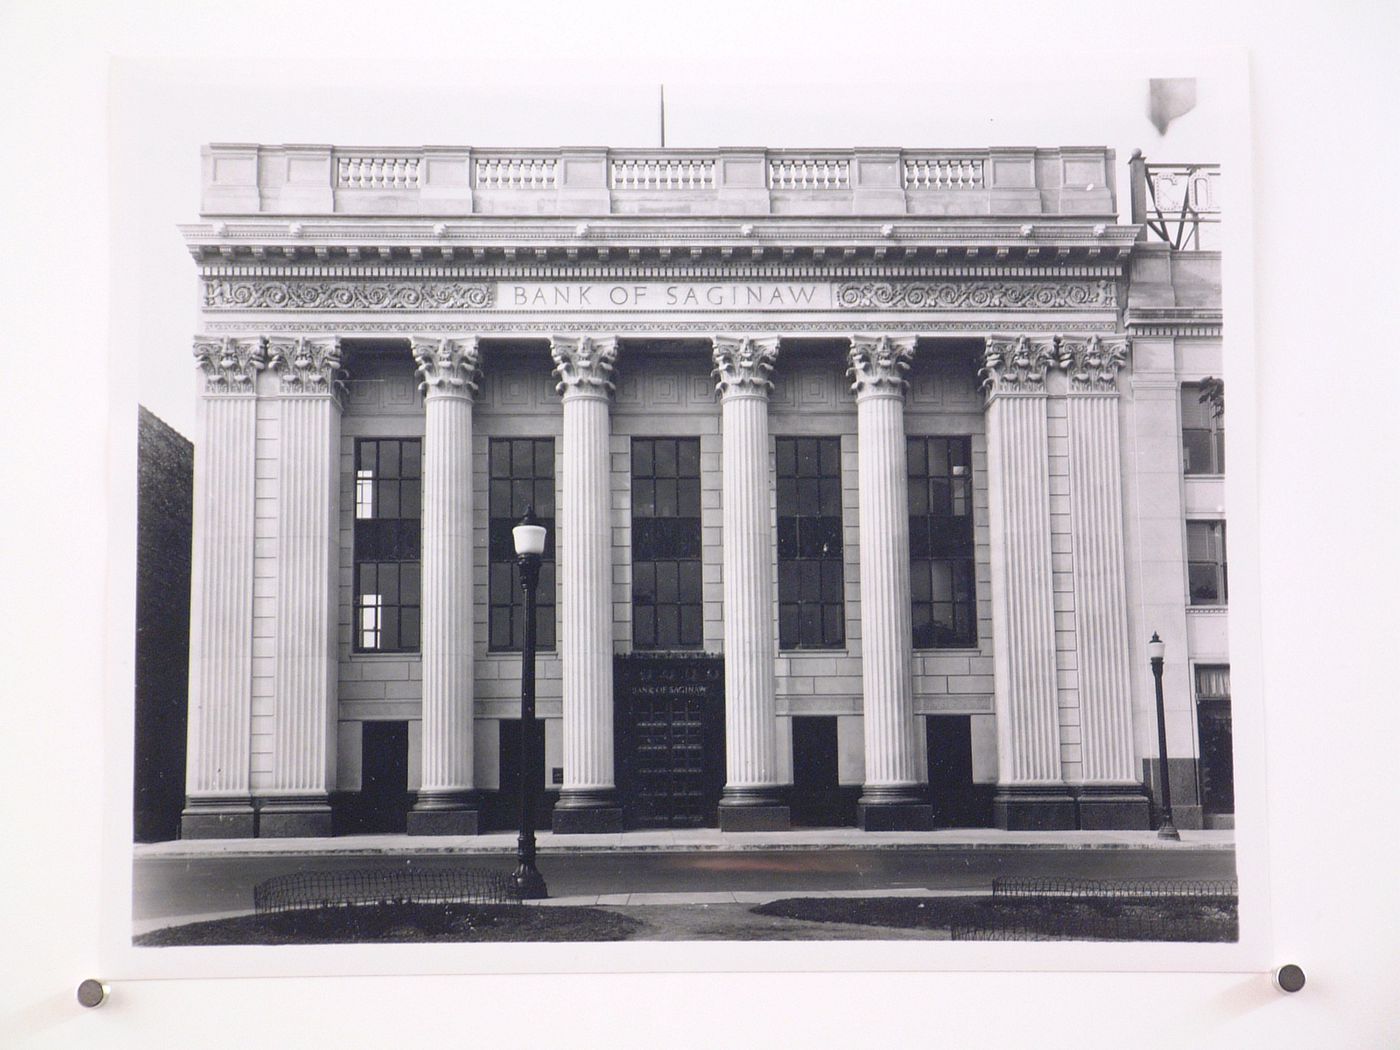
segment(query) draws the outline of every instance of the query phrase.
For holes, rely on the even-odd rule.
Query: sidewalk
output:
[[[828,828],[756,833],[726,833],[709,828],[630,832],[602,835],[557,835],[547,830],[536,834],[539,852],[579,854],[845,850],[1141,850],[1230,852],[1235,848],[1233,830],[1182,830],[1180,843],[1157,838],[1156,831],[1069,831],[1011,832],[992,829],[945,829],[927,832],[866,832],[853,828]],[[296,855],[355,856],[486,855],[515,854],[518,835],[512,831],[469,836],[412,837],[405,835],[370,835],[323,838],[184,840],[134,845],[134,859],[249,857]]]

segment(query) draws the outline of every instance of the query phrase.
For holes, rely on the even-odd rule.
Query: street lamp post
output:
[[[1162,792],[1163,818],[1158,831],[1158,838],[1180,841],[1180,836],[1173,822],[1165,723],[1163,691],[1163,673],[1165,644],[1155,631],[1148,644],[1150,659],[1155,682],[1157,725],[1159,752],[1159,773]]]
[[[519,566],[525,606],[525,616],[521,679],[520,758],[520,820],[517,855],[518,865],[511,878],[523,899],[540,899],[549,896],[545,882],[535,865],[535,785],[536,766],[534,753],[536,617],[536,595],[542,554],[545,546],[546,530],[534,516],[532,507],[528,507],[520,524],[513,528],[513,540]]]

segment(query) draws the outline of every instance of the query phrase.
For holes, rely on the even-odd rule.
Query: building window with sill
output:
[[[975,567],[971,438],[964,437],[909,437],[907,441],[913,646],[917,649],[974,647],[977,643]]]
[[[555,649],[555,495],[554,440],[550,438],[491,439],[488,446],[488,560],[488,650],[499,652],[519,652],[523,646],[525,624],[520,578],[512,531],[530,507],[547,531],[536,594],[537,616],[537,649]]]
[[[1187,547],[1189,600],[1191,606],[1222,606],[1228,603],[1228,589],[1225,526],[1224,521],[1188,521],[1187,526]]]
[[[844,572],[841,461],[840,438],[776,438],[779,613],[779,642],[782,649],[815,648],[842,648],[845,644],[844,619]]]
[[[1218,475],[1224,473],[1225,465],[1223,406],[1223,385],[1219,380],[1207,378],[1199,383],[1184,384],[1181,389],[1181,407],[1184,474],[1189,475]]]
[[[417,439],[358,439],[355,448],[354,585],[354,648],[356,652],[417,652],[420,645],[421,441]]]

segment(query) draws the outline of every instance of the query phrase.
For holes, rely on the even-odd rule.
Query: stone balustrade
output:
[[[1113,151],[1101,147],[1036,149],[1004,148],[953,151],[860,148],[851,150],[774,150],[730,148],[708,150],[567,148],[506,150],[463,147],[344,148],[316,145],[213,144],[203,148],[203,215],[401,215],[422,216],[515,215],[882,215],[1116,218]]]

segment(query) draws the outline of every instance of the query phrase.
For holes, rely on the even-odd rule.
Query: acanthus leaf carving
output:
[[[852,388],[857,397],[884,394],[902,397],[909,385],[905,377],[913,361],[916,339],[912,337],[870,336],[856,335],[851,338],[848,359],[847,375],[852,379]]]
[[[1116,285],[1111,281],[1047,281],[1043,280],[971,281],[851,281],[839,283],[836,292],[836,304],[843,309],[913,310],[922,309],[1061,309],[1114,308],[1117,304]]]
[[[456,395],[474,399],[478,391],[480,372],[480,353],[476,337],[444,338],[416,335],[411,339],[413,356],[416,363],[420,389],[427,395]]]
[[[495,284],[443,280],[407,280],[385,279],[346,280],[242,278],[215,276],[204,278],[204,308],[215,310],[376,310],[403,311],[479,310],[491,307],[495,300]]]
[[[268,338],[269,363],[279,377],[281,393],[285,395],[324,395],[341,400],[344,385],[341,379],[341,352],[339,339],[333,336],[288,338],[274,337]]]
[[[261,337],[217,337],[195,336],[194,341],[194,354],[197,365],[205,377],[205,394],[251,394],[255,392],[257,373],[267,366],[266,341]]]
[[[1127,337],[1104,338],[1098,335],[1092,335],[1086,338],[1059,337],[1059,365],[1067,371],[1071,392],[1116,392],[1118,372],[1126,365],[1129,345]]]
[[[994,335],[987,339],[983,362],[978,374],[982,386],[988,397],[1003,393],[1044,393],[1046,372],[1057,363],[1055,348],[1056,340],[1052,337],[1035,337],[1023,334],[1015,336]]]
[[[757,394],[766,397],[772,388],[770,376],[778,356],[779,340],[775,337],[760,338],[723,336],[713,336],[712,341],[714,366],[712,374],[716,381],[716,388],[722,397],[737,394]]]
[[[618,351],[616,338],[572,337],[556,336],[551,338],[551,355],[555,363],[556,392],[564,396],[583,395],[610,397],[614,389],[612,378]]]

